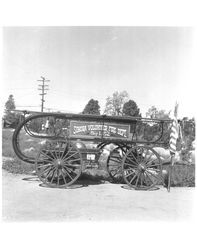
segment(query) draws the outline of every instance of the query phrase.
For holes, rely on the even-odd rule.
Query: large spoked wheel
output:
[[[47,143],[44,147],[40,149],[36,159],[36,171],[39,178],[43,183],[51,187],[55,187],[62,188],[67,187],[72,184],[78,179],[81,174],[82,170],[82,159],[81,154],[76,146],[69,143],[65,141],[53,141]]]
[[[119,147],[114,148],[110,153],[107,160],[107,170],[111,180],[114,183],[120,183],[124,182],[122,172],[122,164],[123,158],[126,153],[127,149],[122,147],[121,147],[117,146]]]
[[[126,183],[131,187],[138,190],[147,190],[153,188],[156,184],[160,184],[162,181],[162,166],[160,158],[156,151],[149,147],[143,146],[136,146],[128,150],[128,151],[125,155],[122,164],[122,169],[123,177]]]

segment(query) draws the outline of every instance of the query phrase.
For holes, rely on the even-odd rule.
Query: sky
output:
[[[112,95],[115,91],[127,91],[131,100],[136,102],[143,116],[151,106],[169,111],[174,109],[176,100],[179,104],[178,117],[193,117],[195,113],[195,80],[194,69],[195,33],[192,27],[140,27],[124,26],[120,27],[112,26],[70,26],[46,27],[3,27],[3,93],[2,100],[3,106],[9,95],[13,94],[17,109],[41,110],[41,98],[37,80],[42,76],[49,80],[49,89],[46,93],[44,106],[46,111],[58,111],[77,113],[81,112],[90,99],[98,100],[103,113],[107,97]]]

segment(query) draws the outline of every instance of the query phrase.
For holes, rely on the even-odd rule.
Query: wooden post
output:
[[[169,193],[170,191],[171,184],[172,174],[172,170],[174,165],[175,159],[175,155],[173,152],[171,155],[171,163],[168,169],[168,186],[167,189]]]

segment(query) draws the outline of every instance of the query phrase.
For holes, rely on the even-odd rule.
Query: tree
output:
[[[16,110],[14,109],[16,108],[14,98],[12,94],[10,94],[8,99],[6,103],[5,104],[5,108],[4,123],[7,124],[5,123],[9,124],[10,127],[16,127],[17,123],[18,125],[19,119],[19,115],[12,111]]]
[[[13,95],[9,95],[9,97],[6,103],[5,102],[5,106],[6,112],[8,112],[12,110],[15,110],[16,106],[15,108],[15,103]]]
[[[104,113],[108,115],[118,115],[116,116],[122,115],[122,111],[124,103],[128,100],[129,96],[127,92],[125,91],[119,92],[117,91],[113,93],[112,97],[108,96],[106,100],[105,110]]]
[[[185,146],[185,149],[188,151],[193,149],[193,147],[192,143],[194,142],[195,138],[195,120],[194,118],[190,119],[186,117],[184,117],[181,122],[180,124],[181,124],[183,138]]]
[[[165,110],[159,110],[154,106],[151,107],[151,109],[150,107],[146,113],[146,117],[153,119],[170,119],[170,112],[167,113]]]
[[[141,116],[140,111],[140,110],[137,105],[135,101],[131,100],[130,100],[126,102],[125,102],[123,106],[123,110],[122,111],[123,115],[128,116],[140,117]]]
[[[155,106],[152,106],[151,109],[150,107],[146,113],[146,117],[152,118],[156,118],[158,113],[158,111]]]
[[[149,122],[145,125],[144,136],[145,139],[150,141],[154,139],[155,138],[159,138],[160,133],[161,135],[161,130],[159,125],[156,121],[156,123],[151,123]],[[154,106],[150,107],[146,113],[146,117],[153,119],[159,119],[161,120],[170,119],[170,112],[166,112],[165,110],[159,110]],[[170,124],[168,123],[164,123],[163,126],[164,131],[163,134],[161,141],[167,144],[169,140],[170,136],[170,130],[169,128]]]
[[[99,115],[100,113],[100,106],[97,100],[91,99],[86,105],[82,113],[83,114],[94,114]]]

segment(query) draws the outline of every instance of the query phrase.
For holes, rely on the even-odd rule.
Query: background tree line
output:
[[[141,117],[140,110],[137,105],[136,102],[130,99],[128,93],[125,91],[120,92],[116,91],[117,92],[114,92],[112,96],[109,96],[107,97],[105,107],[104,114],[108,115],[119,116],[130,116]],[[82,112],[82,114],[100,114],[100,106],[97,100],[91,99],[87,104]]]
[[[108,115],[119,116],[124,116],[141,117],[140,109],[135,101],[129,98],[129,94],[125,91],[119,92],[117,91],[112,94],[112,96],[107,96],[104,110],[104,114]],[[5,110],[3,120],[3,127],[10,127],[15,128],[20,121],[25,118],[21,114],[13,111],[16,107],[13,95],[10,95],[5,105]],[[192,143],[195,139],[195,122],[194,118],[190,119],[185,116],[181,121],[181,126],[183,133],[183,137],[186,149],[191,151],[192,147]],[[160,132],[160,128],[157,123],[143,123],[139,121],[136,133],[139,135],[141,135],[143,140],[150,141],[154,140]],[[166,112],[165,110],[158,110],[155,106],[151,106],[146,113],[146,118],[161,119],[170,119],[170,112]],[[90,114],[99,115],[101,114],[100,107],[98,100],[90,99],[83,109],[81,113],[84,114]],[[165,123],[164,128],[163,142],[168,142],[170,133],[169,125]],[[41,122],[41,120],[34,123],[33,127],[35,127],[35,131],[41,128],[42,124],[36,124]],[[131,124],[131,132],[135,127],[135,123],[133,129]]]

